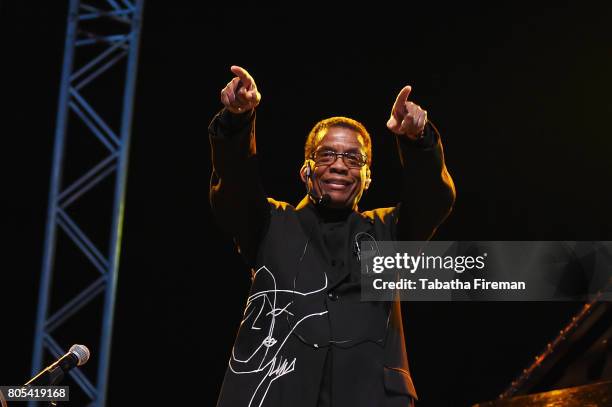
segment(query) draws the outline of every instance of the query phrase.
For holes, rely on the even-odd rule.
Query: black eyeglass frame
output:
[[[367,156],[364,154],[356,152],[336,152],[332,150],[322,149],[323,150],[312,152],[311,158],[317,165],[326,166],[334,164],[338,158],[338,156],[341,156],[344,163],[348,168],[361,168],[367,164]],[[333,160],[328,163],[323,163],[319,160],[315,159],[318,153],[329,153],[334,155]],[[354,165],[347,162],[350,156],[359,156],[360,161]]]

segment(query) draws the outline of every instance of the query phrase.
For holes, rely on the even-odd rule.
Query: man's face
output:
[[[328,206],[335,208],[355,208],[364,191],[369,185],[369,170],[367,164],[361,167],[347,166],[343,157],[339,156],[334,162],[328,165],[314,164],[313,189],[316,195],[321,196],[327,193],[331,199]],[[360,134],[354,130],[342,127],[330,127],[325,135],[317,145],[315,151],[333,151],[337,153],[359,153],[365,155],[365,151]]]

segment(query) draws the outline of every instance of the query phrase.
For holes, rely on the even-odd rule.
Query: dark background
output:
[[[425,108],[442,133],[447,163],[459,193],[454,211],[435,237],[440,240],[612,240],[610,140],[612,51],[611,11],[570,1],[548,6],[533,2],[509,5],[389,3],[379,2],[333,7],[301,2],[275,6],[205,6],[199,2],[147,2],[145,9],[137,87],[109,391],[109,405],[124,405],[126,399],[171,400],[173,404],[215,405],[249,286],[249,276],[228,239],[221,236],[210,215],[207,193],[211,165],[206,126],[220,106],[219,91],[231,78],[230,65],[243,65],[254,77],[263,96],[258,112],[258,149],[265,188],[270,196],[296,204],[305,192],[298,178],[305,136],[318,119],[344,114],[363,122],[372,134],[374,147],[373,183],[360,208],[387,206],[396,201],[399,161],[385,123],[396,94],[406,83],[414,86],[411,99]],[[29,379],[38,283],[41,266],[52,151],[68,2],[0,1],[1,77],[3,163],[3,245],[1,279],[0,384],[19,384]],[[422,406],[462,406],[496,397],[538,354],[577,310],[580,303],[404,303],[404,323],[411,368]],[[74,318],[59,335],[64,346],[82,342],[98,325]],[[196,383],[194,392],[170,395],[163,387]],[[90,198],[90,209],[109,209],[108,198]],[[85,262],[64,265],[74,273],[88,266]],[[67,155],[83,165],[81,149]],[[56,282],[78,290],[77,279]],[[91,226],[92,234],[109,222]],[[95,338],[87,342],[95,356]],[[122,80],[116,73],[105,80]],[[94,373],[94,360],[85,372]]]

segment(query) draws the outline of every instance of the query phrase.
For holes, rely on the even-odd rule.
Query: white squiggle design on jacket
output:
[[[298,320],[291,328],[284,338],[274,338],[274,330],[277,317],[285,313],[291,316],[295,315],[288,309],[293,304],[293,300],[282,306],[277,305],[277,293],[287,293],[304,296],[315,294],[325,290],[328,284],[327,276],[324,272],[325,279],[324,284],[320,289],[308,292],[303,292],[292,290],[285,290],[277,289],[275,276],[263,265],[255,274],[255,282],[260,272],[266,273],[271,277],[273,284],[273,289],[256,292],[248,297],[244,314],[252,307],[251,311],[240,322],[241,327],[256,311],[254,302],[261,301],[258,312],[250,326],[250,330],[263,330],[257,323],[267,303],[271,310],[264,315],[270,317],[269,327],[267,329],[267,334],[256,349],[246,359],[237,359],[235,350],[236,344],[232,349],[232,353],[229,363],[230,370],[236,374],[251,374],[264,373],[248,404],[249,407],[254,406],[260,407],[263,403],[270,387],[273,382],[283,376],[294,371],[297,358],[290,359],[279,354],[292,332],[306,319],[326,314],[328,311],[308,314]],[[250,370],[240,370],[239,364],[249,363],[257,354],[263,352],[258,368]],[[277,344],[279,346],[273,351],[269,350]]]

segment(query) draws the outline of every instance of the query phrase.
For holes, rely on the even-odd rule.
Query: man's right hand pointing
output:
[[[253,77],[244,69],[238,66],[232,66],[231,70],[236,76],[221,90],[221,101],[228,111],[236,114],[243,113],[253,109],[258,105],[261,99],[261,95],[258,91]]]

